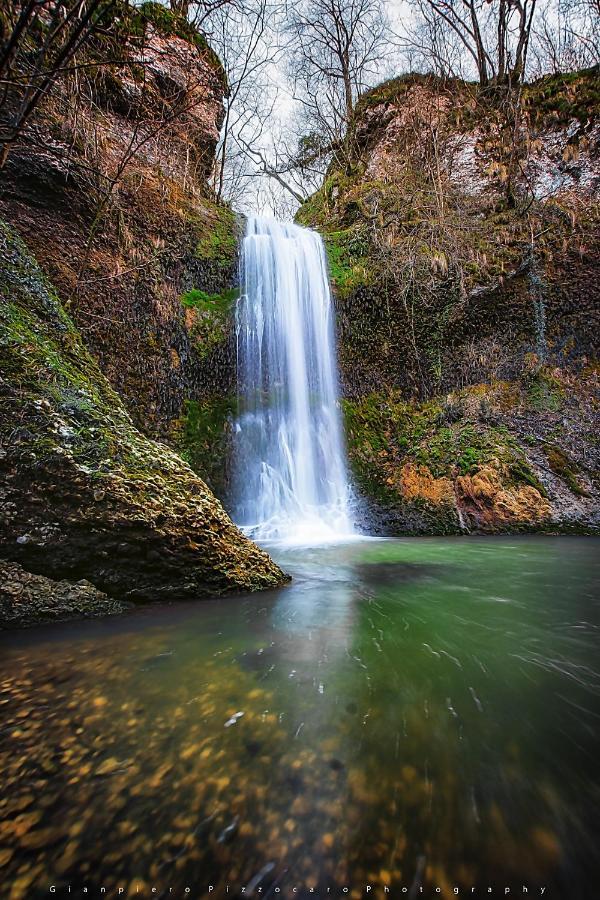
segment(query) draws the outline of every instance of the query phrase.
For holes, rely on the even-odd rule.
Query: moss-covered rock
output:
[[[28,572],[22,566],[0,559],[0,630],[31,626],[47,622],[62,621],[75,618],[93,618],[122,613],[132,605],[110,597],[95,588],[91,583],[84,579],[74,583],[66,580],[57,581]]]
[[[2,499],[0,518],[0,555],[54,579],[87,580],[109,595],[134,601],[198,597],[233,591],[269,588],[287,580],[270,558],[240,533],[201,479],[168,447],[145,438],[135,427],[118,396],[104,378],[60,304],[57,297],[20,240],[4,223],[0,232],[0,255],[2,259],[0,318],[1,375],[0,416]]]
[[[523,87],[520,100],[499,86],[488,89],[461,80],[414,74],[392,79],[364,94],[357,103],[346,143],[317,192],[298,211],[298,222],[321,230],[327,249],[336,307],[338,351],[350,457],[357,485],[368,502],[374,527],[391,532],[449,533],[462,530],[595,529],[600,515],[594,469],[598,462],[596,377],[593,368],[598,352],[600,293],[600,107],[600,69],[547,77]]]
[[[233,395],[225,396],[218,394],[199,400],[190,400],[186,403],[183,416],[174,425],[173,440],[184,460],[197,472],[201,472],[209,487],[222,502],[226,503],[230,500],[231,486],[232,448],[232,423],[237,407],[237,400]]]
[[[550,443],[546,443],[543,448],[551,470],[564,481],[572,493],[584,497],[588,497],[590,492],[584,487],[579,477],[580,471],[579,465],[573,461],[565,451],[559,447]]]
[[[186,311],[186,324],[196,356],[201,360],[205,360],[213,351],[226,347],[232,336],[234,313],[234,304],[239,295],[239,288],[231,288],[218,294],[209,294],[202,290],[194,288],[184,293],[181,298],[182,304]]]
[[[209,229],[202,234],[197,243],[195,252],[198,259],[209,261],[214,261],[219,267],[229,269],[236,262],[238,239],[238,223],[235,215],[228,207],[220,206],[216,208],[216,215]]]
[[[343,402],[347,428],[348,450],[355,481],[368,509],[367,520],[388,533],[458,533],[464,531],[597,530],[600,522],[596,468],[600,448],[594,434],[597,407],[593,387],[578,387],[572,396],[573,382],[559,383],[559,376],[544,372],[535,380],[545,383],[552,381],[564,398],[559,410],[552,406],[540,407],[537,393],[531,391],[531,379],[477,385],[425,402],[403,400],[401,394],[382,392]],[[549,441],[551,434],[572,446],[572,453],[593,454],[587,465],[580,464]]]

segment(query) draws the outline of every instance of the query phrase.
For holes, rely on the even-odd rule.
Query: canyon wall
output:
[[[297,219],[325,234],[336,298],[340,363],[351,462],[373,526],[392,531],[439,532],[515,530],[585,530],[598,525],[597,367],[600,285],[600,173],[599,72],[595,70],[546,78],[525,87],[517,97],[498,88],[484,91],[475,85],[416,75],[391,80],[359,99],[343,156],[332,164],[321,189],[302,206]]]
[[[193,597],[276,586],[287,580],[278,567],[236,529],[207,485],[187,464],[186,453],[206,477],[219,448],[203,433],[203,443],[193,430],[206,404],[232,384],[231,309],[236,296],[238,223],[232,210],[212,200],[208,185],[228,87],[220,62],[199,33],[158,4],[147,3],[118,20],[116,35],[92,41],[77,79],[65,81],[46,98],[23,137],[12,150],[0,178],[0,347],[0,465],[2,477],[0,556],[5,557],[0,600],[0,620],[9,625],[120,609],[122,602]],[[114,56],[118,65],[97,65]]]
[[[92,42],[76,83],[66,82],[50,95],[40,109],[26,136],[12,151],[0,181],[0,215],[13,225],[52,281],[87,346],[135,420],[148,433],[168,438],[180,426],[187,399],[210,395],[215,385],[231,379],[232,368],[226,335],[237,276],[238,221],[230,209],[213,201],[207,184],[224,115],[223,99],[228,88],[221,64],[200,33],[159,4],[146,3],[126,15],[115,37]],[[118,65],[107,66],[103,62],[117,56]],[[123,37],[116,49],[112,43],[122,31]]]

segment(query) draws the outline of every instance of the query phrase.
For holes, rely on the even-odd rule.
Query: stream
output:
[[[9,899],[83,895],[79,891],[158,897],[315,895],[382,896],[387,885],[391,896],[478,896],[523,894],[577,900],[598,896],[600,801],[597,729],[600,718],[600,675],[597,668],[599,554],[596,539],[572,537],[365,539],[316,549],[270,549],[295,580],[280,591],[187,604],[139,608],[120,618],[71,623],[0,635],[0,883],[12,885]]]

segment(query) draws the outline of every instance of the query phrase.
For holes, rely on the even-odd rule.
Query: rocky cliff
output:
[[[5,558],[0,575],[0,625],[30,624],[41,619],[119,611],[126,602],[203,596],[271,587],[287,580],[276,565],[237,530],[207,486],[173,449],[194,450],[197,471],[219,451],[196,441],[196,422],[234,378],[230,355],[230,310],[235,296],[238,226],[233,212],[211,200],[207,186],[223,114],[223,98],[228,86],[219,61],[199,33],[159,4],[146,3],[135,9],[118,8],[111,29],[93,39],[75,79],[65,81],[47,96],[25,136],[12,150],[0,179],[0,231],[0,486],[0,556]],[[221,432],[227,415],[219,398],[217,405]]]
[[[186,401],[210,397],[216,382],[220,388],[231,375],[226,319],[237,277],[237,221],[232,211],[210,199],[207,183],[224,114],[223,98],[228,86],[220,63],[200,33],[158,3],[144,3],[138,8],[116,11],[117,22],[109,36],[94,39],[76,79],[63,82],[44,102],[24,139],[13,149],[0,179],[0,214],[15,227],[50,278],[89,349],[136,422],[149,434],[165,437],[185,429]]]
[[[598,524],[597,368],[600,285],[600,146],[600,82],[598,69],[544,79],[525,87],[518,96],[427,76],[406,76],[384,84],[363,96],[358,103],[343,159],[332,165],[322,188],[299,211],[300,222],[319,228],[325,236],[336,293],[341,371],[350,455],[357,483],[370,504],[372,521],[386,530],[428,532],[589,529]]]
[[[203,482],[168,446],[147,439],[136,427],[119,398],[90,356],[53,290],[21,242],[5,224],[0,225],[0,254],[3,260],[0,312],[0,500],[0,555],[50,579],[88,580],[100,591],[119,600],[136,601],[193,598],[238,590],[253,590],[280,585],[286,578],[268,556],[240,533]],[[16,597],[2,589],[3,606]],[[56,613],[51,607],[46,612],[52,618]]]

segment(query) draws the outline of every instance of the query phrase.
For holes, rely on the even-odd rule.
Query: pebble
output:
[[[406,760],[419,758],[408,736],[402,744],[402,753],[388,772],[380,769],[377,750],[366,745],[364,758],[355,752],[357,728],[368,743],[369,733],[356,716],[357,704],[342,702],[322,730],[323,739],[306,746],[307,728],[293,741],[297,723],[270,711],[277,706],[271,692],[253,686],[255,676],[222,661],[213,665],[209,680],[206,665],[190,661],[187,675],[195,685],[170,683],[167,700],[164,680],[153,674],[132,686],[127,663],[120,667],[113,653],[101,660],[83,644],[67,667],[72,677],[66,686],[59,681],[64,665],[47,661],[38,670],[6,679],[0,686],[2,711],[13,730],[0,735],[0,768],[6,777],[0,792],[0,861],[2,880],[18,886],[23,897],[40,872],[68,880],[95,871],[89,848],[101,845],[107,884],[127,883],[132,896],[142,897],[148,886],[141,876],[160,881],[165,860],[176,858],[169,869],[176,884],[182,887],[207,865],[249,883],[271,857],[304,883],[326,879],[339,886],[372,876],[375,884],[401,884],[401,868],[411,870],[415,849],[410,836],[422,829],[442,859],[435,871],[447,886],[459,872],[446,865],[448,814],[441,814],[438,825],[428,812],[426,786],[417,769]],[[560,863],[561,849],[557,836],[545,826],[531,823],[525,851],[549,867]],[[461,803],[459,777],[449,778],[450,760],[443,773],[432,773],[442,811]],[[144,659],[165,649],[164,633],[152,644],[147,637],[136,646],[129,634],[118,648],[125,659]],[[500,809],[490,806],[488,842],[507,852],[507,827]],[[470,858],[468,871],[468,880],[476,883],[479,872]],[[215,895],[224,894],[225,874],[215,880]],[[129,877],[132,858],[140,877]],[[19,744],[9,738],[18,732]]]
[[[105,760],[96,768],[95,773],[96,776],[105,776],[113,774],[121,768],[122,768],[122,764],[116,758],[112,757]]]

